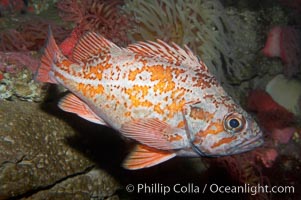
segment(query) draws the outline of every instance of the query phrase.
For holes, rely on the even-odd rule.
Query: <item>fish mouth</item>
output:
[[[244,152],[249,151],[257,147],[261,146],[264,142],[262,135],[262,133],[263,132],[259,131],[257,132],[255,137],[249,140],[247,140],[239,145],[236,146],[235,149],[233,149],[233,153],[241,153]],[[234,150],[239,150],[237,152]]]
[[[249,151],[257,147],[261,146],[264,142],[262,135],[262,131],[259,130],[256,134],[257,135],[249,140],[246,140],[238,145],[237,145],[232,148],[232,152],[230,149],[224,153],[214,154],[207,153],[203,151],[198,147],[191,141],[190,142],[192,150],[197,154],[202,157],[214,157],[225,156],[230,155],[237,154]]]

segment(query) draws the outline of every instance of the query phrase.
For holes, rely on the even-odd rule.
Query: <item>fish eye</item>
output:
[[[229,126],[232,128],[236,128],[240,126],[240,121],[238,119],[234,118],[232,119],[230,119],[229,122]]]
[[[235,133],[240,131],[244,129],[246,123],[245,119],[241,114],[235,113],[231,113],[227,115],[224,120],[224,126],[225,130],[231,133]]]

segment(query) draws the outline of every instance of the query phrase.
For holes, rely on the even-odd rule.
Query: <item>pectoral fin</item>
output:
[[[123,164],[123,167],[130,170],[134,170],[138,169],[151,167],[166,161],[176,156],[176,154],[172,152],[159,150],[142,145],[137,145],[134,150],[130,153],[126,159]]]
[[[158,149],[165,150],[177,149],[182,148],[187,146],[186,141],[187,143],[185,132],[186,131],[178,128],[174,128],[164,122],[154,118],[148,119],[137,119],[127,123],[123,124],[120,131],[124,136],[134,139],[145,145]]]
[[[83,118],[94,123],[95,123],[108,126],[105,122],[92,111],[89,107],[89,106],[76,96],[72,94],[68,94],[60,101],[58,106],[64,111],[74,113]]]

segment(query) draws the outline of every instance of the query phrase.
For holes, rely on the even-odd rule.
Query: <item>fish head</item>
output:
[[[234,103],[233,100],[227,97],[227,101],[223,101],[223,103],[219,104],[215,101],[203,103],[197,103],[188,107],[183,115],[186,122],[186,132],[193,148],[199,155],[213,157],[231,155],[249,151],[263,144],[263,134],[260,128],[252,116],[242,109],[239,105]]]

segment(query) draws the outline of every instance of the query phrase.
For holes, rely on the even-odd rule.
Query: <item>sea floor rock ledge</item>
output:
[[[62,199],[66,200],[71,199],[119,199],[115,191],[121,187],[116,180],[103,170],[95,166],[93,162],[83,154],[66,143],[66,138],[71,137],[77,132],[65,121],[42,110],[39,104],[35,103],[20,101],[6,101],[0,100],[0,199],[30,199],[34,200],[41,199]]]

